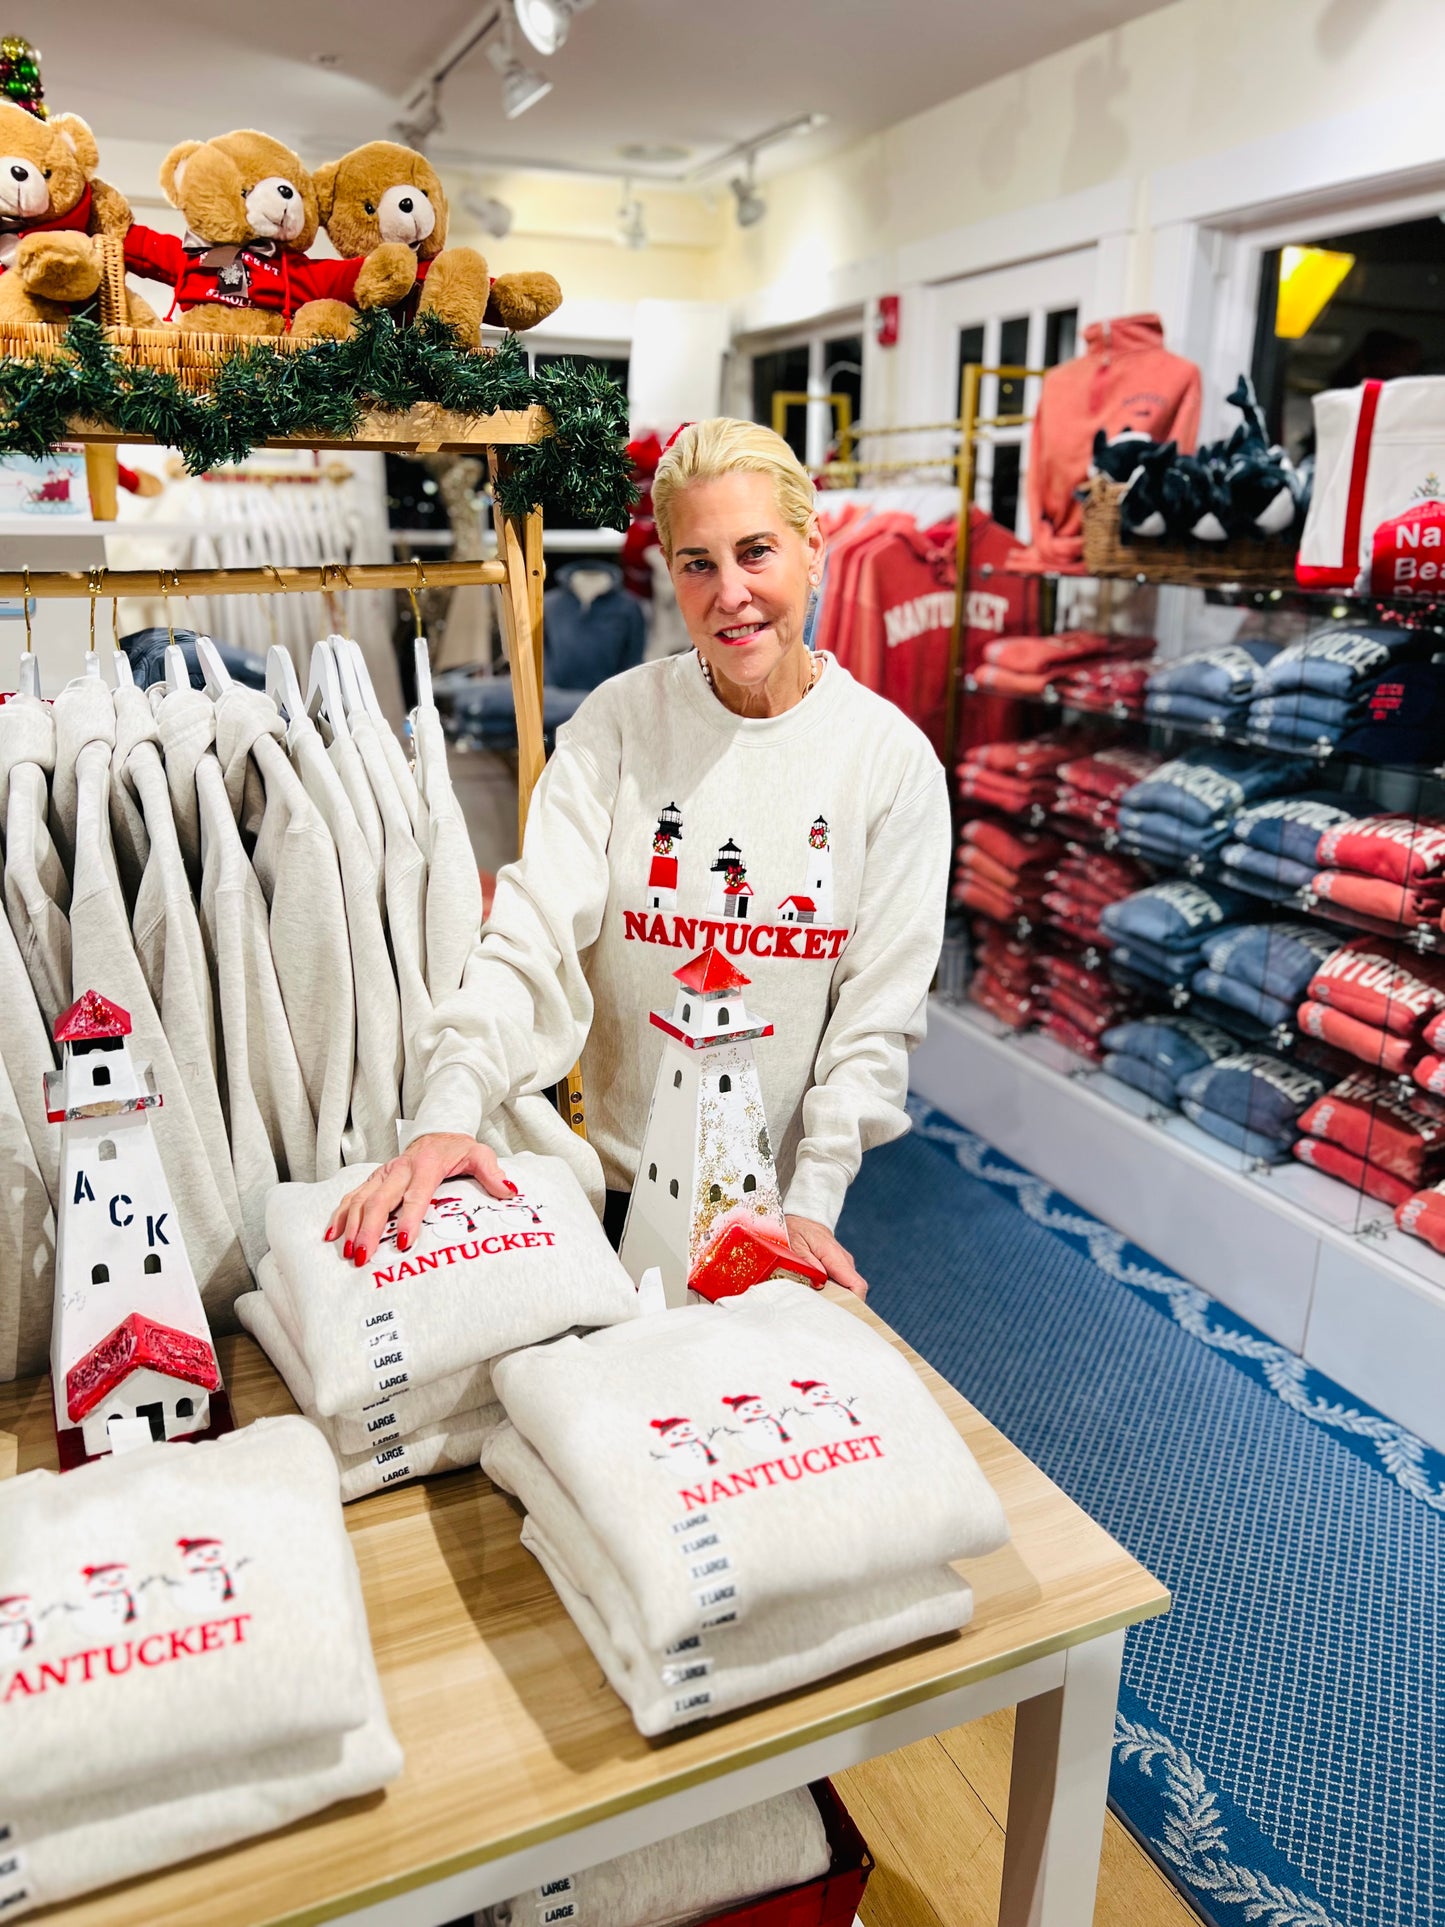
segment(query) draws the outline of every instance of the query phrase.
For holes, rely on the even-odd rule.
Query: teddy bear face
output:
[[[423,155],[391,141],[375,141],[316,171],[315,179],[322,219],[331,240],[343,257],[368,253],[384,243],[401,243],[426,260],[438,254],[445,244],[448,221],[447,203],[441,181]]]
[[[271,240],[303,253],[314,239],[321,220],[314,182],[297,155],[269,136],[251,131],[240,131],[204,142],[185,141],[171,151],[161,169],[161,185],[171,203],[182,211],[193,233],[212,245],[237,244],[254,239]]]
[[[63,116],[44,123],[17,105],[0,102],[0,222],[13,229],[68,214],[77,206],[98,163],[98,150],[89,126],[77,116]]]

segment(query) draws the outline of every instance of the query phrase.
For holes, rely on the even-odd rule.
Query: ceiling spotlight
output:
[[[504,239],[513,226],[514,216],[512,208],[496,198],[483,195],[478,189],[466,189],[461,196],[462,206],[488,235],[496,239]]]
[[[513,51],[507,38],[500,37],[489,40],[486,51],[489,59],[502,78],[504,113],[508,119],[516,119],[552,91],[553,83],[543,75],[526,67]]]
[[[632,250],[644,249],[648,244],[644,210],[641,202],[632,195],[630,181],[623,181],[623,199],[618,211],[618,223],[617,238],[620,244]]]
[[[531,46],[542,56],[551,56],[561,48],[567,38],[572,17],[592,0],[512,0],[512,6],[517,25]]]
[[[433,77],[406,113],[391,125],[390,131],[399,143],[424,153],[427,139],[443,125],[440,82]]]
[[[767,214],[767,202],[756,186],[754,175],[756,156],[750,153],[747,158],[744,174],[731,180],[730,185],[736,201],[735,215],[739,227],[748,228],[759,223]]]

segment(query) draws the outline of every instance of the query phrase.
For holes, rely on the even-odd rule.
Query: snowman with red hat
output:
[[[702,1462],[710,1466],[717,1463],[717,1458],[690,1418],[680,1416],[651,1421],[651,1428],[659,1434],[660,1440],[671,1452],[678,1452],[701,1458]],[[654,1452],[653,1457],[665,1456]]]
[[[169,1583],[178,1588],[195,1611],[203,1612],[235,1598],[233,1570],[222,1541],[213,1537],[181,1538],[176,1542],[183,1569],[183,1579]]]
[[[36,1637],[34,1606],[29,1594],[19,1593],[0,1597],[0,1660],[13,1660],[34,1646]]]
[[[861,1422],[851,1408],[855,1401],[842,1399],[832,1391],[826,1381],[810,1380],[790,1381],[792,1387],[802,1395],[807,1402],[807,1409],[815,1413],[831,1408],[841,1413],[851,1425],[857,1427]]]
[[[80,1572],[86,1586],[86,1600],[80,1610],[88,1627],[98,1634],[107,1634],[134,1623],[139,1617],[137,1591],[133,1585],[129,1566],[121,1561],[83,1567]]]
[[[744,1424],[763,1425],[772,1428],[779,1443],[790,1443],[791,1438],[782,1421],[781,1415],[771,1411],[760,1396],[753,1394],[724,1396],[721,1402],[729,1407],[734,1417]]]

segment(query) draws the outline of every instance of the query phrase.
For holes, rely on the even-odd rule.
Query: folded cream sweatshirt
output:
[[[425,1128],[474,1132],[507,1096],[555,1084],[582,1054],[589,1133],[609,1188],[631,1187],[663,1044],[647,1013],[674,1003],[673,972],[711,943],[751,980],[747,1003],[775,1028],[754,1047],[787,1210],[832,1225],[865,1149],[904,1133],[908,1054],[923,1035],[926,998],[940,948],[952,833],[943,770],[923,734],[893,705],[860,685],[832,659],[804,701],[773,719],[739,719],[717,701],[691,652],[608,679],[565,726],[531,803],[522,858],[501,872],[490,918],[458,991],[438,1005],[430,1028],[427,1085],[416,1119]]]
[[[516,1428],[544,1460],[623,1576],[648,1647],[663,1648],[731,1615],[741,1622],[774,1606],[924,1572],[993,1550],[1009,1537],[1003,1509],[964,1442],[903,1356],[864,1322],[801,1284],[771,1280],[734,1299],[640,1318],[628,1325],[515,1353],[492,1366],[495,1391]]]

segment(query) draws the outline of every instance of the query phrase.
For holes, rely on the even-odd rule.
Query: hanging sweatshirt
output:
[[[423,1089],[426,1058],[424,1036],[433,1011],[425,969],[425,922],[426,862],[380,738],[386,725],[378,727],[370,716],[361,713],[351,719],[352,743],[368,783],[383,835],[383,880],[388,932],[400,1003],[403,1047],[402,1116],[413,1117]]]
[[[421,802],[419,825],[426,857],[425,946],[427,988],[434,1003],[450,995],[460,986],[467,959],[479,940],[482,921],[482,897],[479,871],[464,818],[452,786],[441,719],[434,703],[419,704],[411,717],[416,751],[416,779]]]
[[[437,1008],[420,1125],[469,1132],[511,1092],[542,1090],[567,1073],[582,1047],[589,1134],[610,1188],[631,1187],[663,1044],[647,1013],[674,1003],[673,973],[711,943],[749,977],[748,1005],[775,1026],[754,1048],[787,1211],[832,1225],[865,1148],[903,1133],[908,1054],[923,1033],[928,989],[940,947],[952,835],[943,772],[919,731],[830,660],[810,695],[773,719],[739,719],[716,700],[693,655],[642,666],[596,690],[563,731],[531,805],[522,860],[501,873],[487,930],[457,995]],[[674,884],[653,885],[663,812],[676,804],[683,834],[673,840]]]
[[[153,706],[163,748],[163,757],[177,834],[194,889],[199,892],[201,868],[201,839],[195,773],[200,758],[212,750],[215,734],[215,707],[210,697],[189,685],[172,691],[159,684],[146,693]]]
[[[0,1055],[0,1192],[7,1206],[0,1220],[0,1383],[46,1370],[51,1316],[55,1227],[49,1187],[33,1150],[15,1085]]]
[[[55,768],[55,727],[51,706],[17,692],[0,705],[0,802],[5,824],[4,896],[8,920],[48,1029],[71,1001],[70,878],[56,848],[49,824],[49,784]]]
[[[1031,547],[1009,566],[1078,572],[1082,561],[1082,508],[1076,492],[1089,476],[1095,435],[1101,428],[1110,439],[1126,432],[1176,442],[1181,453],[1193,453],[1198,435],[1202,379],[1197,365],[1165,350],[1162,321],[1156,314],[1140,314],[1092,324],[1084,330],[1085,352],[1046,374],[1032,428],[1027,487]]]

